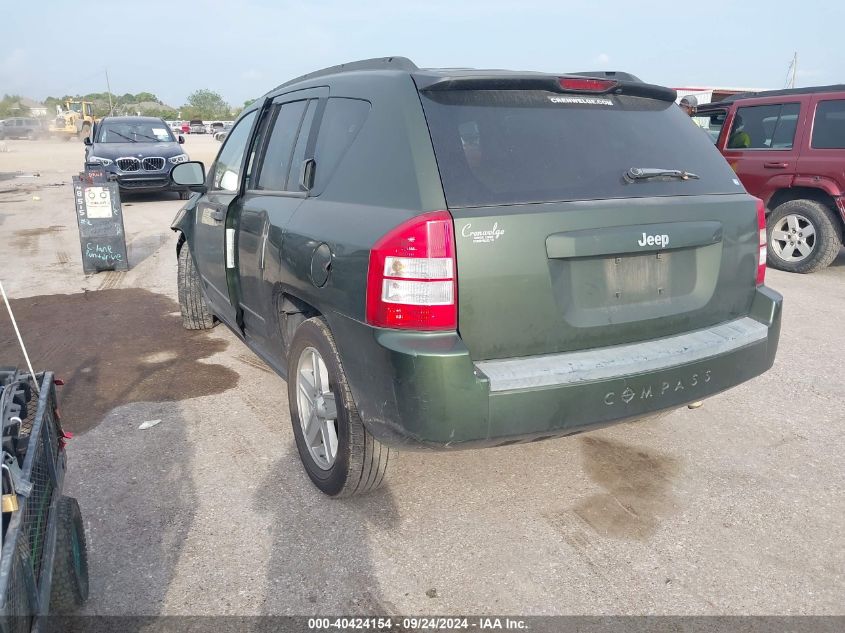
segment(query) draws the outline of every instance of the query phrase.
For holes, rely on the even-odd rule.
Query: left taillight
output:
[[[436,211],[413,217],[395,228],[378,240],[370,252],[367,286],[366,321],[377,327],[418,330],[454,330],[457,326],[457,302],[455,244],[452,216],[447,211]]]
[[[765,203],[760,199],[756,199],[757,207],[758,232],[759,236],[758,243],[758,254],[756,280],[758,286],[763,285],[765,281],[767,253],[767,233],[765,209]]]

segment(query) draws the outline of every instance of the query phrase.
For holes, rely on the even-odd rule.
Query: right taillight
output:
[[[766,271],[767,249],[767,234],[765,210],[765,203],[760,199],[756,199],[757,207],[757,215],[759,235],[758,245],[759,243],[756,282],[758,286],[764,284]]]
[[[378,327],[420,330],[454,330],[457,326],[457,307],[455,245],[452,217],[447,211],[436,211],[411,218],[386,234],[371,248],[367,283],[366,322]]]

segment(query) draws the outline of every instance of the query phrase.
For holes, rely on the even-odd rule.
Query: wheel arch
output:
[[[823,204],[831,209],[835,214],[837,210],[834,198],[826,191],[822,189],[813,187],[791,187],[778,190],[772,195],[767,204],[767,210],[769,213],[782,204],[789,201],[803,199],[812,200]]]
[[[308,319],[317,316],[322,316],[323,312],[306,300],[302,299],[290,289],[278,284],[274,289],[273,298],[275,326],[283,345],[285,357],[286,357],[298,325]]]
[[[179,235],[177,246],[177,257],[183,244],[193,238],[194,217],[196,206],[196,201],[190,198],[186,204],[181,207],[171,223],[170,228]]]
[[[180,230],[174,229],[178,237],[176,247],[176,253],[177,257],[178,257],[184,244],[187,240],[184,233]]]

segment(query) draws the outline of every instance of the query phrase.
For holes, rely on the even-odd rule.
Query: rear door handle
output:
[[[223,221],[225,217],[225,212],[222,210],[215,210],[213,209],[209,211],[209,216],[213,219],[217,221]]]
[[[772,169],[785,169],[790,165],[786,162],[764,162],[764,167]]]

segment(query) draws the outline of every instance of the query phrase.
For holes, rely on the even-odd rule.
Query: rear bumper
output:
[[[329,318],[358,408],[367,429],[383,443],[402,448],[451,449],[501,445],[560,436],[634,419],[701,400],[762,374],[772,366],[779,341],[782,296],[763,286],[757,290],[749,317],[683,335],[597,350],[474,363],[458,334],[406,333],[376,329],[338,315]]]

